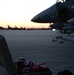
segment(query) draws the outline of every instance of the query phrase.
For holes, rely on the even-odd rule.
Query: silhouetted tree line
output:
[[[18,28],[16,25],[14,28],[9,26],[9,24],[7,29],[10,30],[26,30],[26,28],[21,28],[23,27]]]
[[[27,28],[23,27],[25,28],[22,27],[18,28],[17,26],[13,27],[12,27],[8,25],[7,26],[9,27],[5,28],[1,26],[0,25],[0,30],[50,30],[50,28]]]

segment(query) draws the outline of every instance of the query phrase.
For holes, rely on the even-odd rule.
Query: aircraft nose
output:
[[[34,17],[30,20],[33,22],[39,22],[39,23],[43,21],[44,20],[40,19],[42,17],[38,15]]]
[[[32,22],[43,23],[49,23],[50,20],[48,16],[46,15],[39,14],[37,15],[31,19]]]
[[[31,19],[31,21],[39,23],[49,23],[56,22],[57,19],[56,14],[56,4],[47,9],[38,14],[34,17]]]

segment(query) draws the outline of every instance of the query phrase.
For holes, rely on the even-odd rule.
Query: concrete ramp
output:
[[[58,36],[54,38],[53,37],[52,42],[54,42],[65,43],[66,42],[70,43],[74,43],[74,40],[64,37],[60,36]]]
[[[16,69],[13,63],[13,61],[10,53],[5,39],[1,34],[0,36],[0,65],[6,69],[8,73],[8,75],[17,75]]]

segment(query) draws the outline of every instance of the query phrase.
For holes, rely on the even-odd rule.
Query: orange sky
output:
[[[42,28],[47,27],[45,28],[49,27],[49,24],[44,24],[34,23],[30,21],[33,17],[42,11],[46,9],[52,5],[56,2],[56,0],[52,0],[50,3],[50,0],[0,0],[0,26],[7,27],[7,25],[11,25],[9,26],[14,27],[16,26],[19,27],[23,26],[21,27],[30,27],[28,28],[33,27],[35,27],[33,28],[38,27]]]
[[[48,23],[44,24],[46,23],[35,23],[30,21],[18,22],[17,21],[13,22],[15,21],[11,22],[12,21],[9,22],[5,21],[7,22],[2,21],[2,24],[0,21],[0,26],[7,28],[7,25],[11,25],[9,26],[14,27],[16,26],[20,28],[20,27],[33,28],[48,28],[50,24]]]

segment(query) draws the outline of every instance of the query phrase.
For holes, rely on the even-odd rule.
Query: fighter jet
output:
[[[63,24],[62,22],[62,24],[61,27],[59,28],[59,23],[54,23],[50,25],[49,27],[51,27],[51,29],[57,29],[57,30],[60,30],[61,33],[67,33],[68,35],[74,32],[74,18],[73,18],[67,21],[66,23]],[[61,28],[61,29],[60,29]]]
[[[31,19],[31,21],[39,23],[57,23],[59,19],[57,18],[59,17],[62,23],[63,22],[68,22],[66,21],[74,17],[74,0],[66,0],[66,1],[62,3],[63,2],[58,2],[52,6],[45,10],[40,13]]]
[[[71,19],[74,18],[74,0],[66,0],[64,1],[64,0],[62,0],[62,2],[58,2],[55,4],[47,9],[41,12],[42,12],[35,16],[34,18],[31,19],[31,21],[33,21],[33,22],[37,22],[37,23],[54,23],[54,24],[50,25],[51,28],[59,29],[60,31],[61,29],[65,30],[67,33],[68,31],[72,31],[73,32],[74,29],[73,29],[74,27],[73,27],[73,24],[67,21]],[[68,23],[67,22],[68,22]],[[69,23],[69,24],[68,24]],[[67,31],[66,30],[67,30]]]
[[[49,27],[51,27],[51,29],[56,29],[56,30],[60,30],[60,33],[62,33],[62,34],[68,34],[69,35],[69,34],[72,34],[74,32],[74,24],[71,23],[65,23],[61,25],[61,27],[59,28],[59,23],[55,23],[50,25]],[[61,29],[60,29],[61,28]]]

